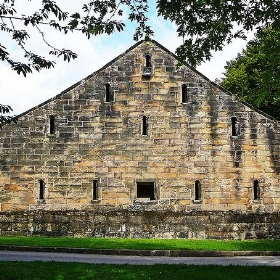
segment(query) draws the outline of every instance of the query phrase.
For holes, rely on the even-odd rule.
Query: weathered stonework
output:
[[[75,210],[31,211],[18,211],[0,212],[1,235],[8,235],[49,236],[55,237],[59,236],[92,237],[145,238],[177,238],[200,239],[263,239],[280,238],[280,216],[279,212],[269,213],[258,213],[235,211],[196,211],[184,212],[165,210],[156,210],[152,211],[124,209],[103,209],[101,207],[95,210]]]
[[[280,170],[279,159],[279,122],[243,103],[196,71],[188,66],[177,67],[176,57],[155,41],[141,41],[107,65],[53,98],[20,115],[17,125],[7,125],[1,130],[0,187],[1,219],[12,217],[14,212],[21,217],[29,212],[33,222],[38,212],[45,216],[61,215],[65,218],[75,212],[75,220],[77,215],[94,217],[102,210],[111,213],[115,207],[120,215],[138,215],[140,223],[146,223],[140,213],[169,213],[168,220],[175,215],[183,216],[190,212],[202,213],[204,222],[214,223],[208,219],[210,211],[217,213],[232,211],[239,213],[267,213],[276,214],[280,207],[279,174]],[[184,233],[185,237],[211,237],[205,230],[202,236],[198,232],[189,234]],[[23,221],[20,232],[30,231],[28,222]],[[147,54],[151,57],[151,68],[144,67]],[[178,237],[180,231],[173,225],[171,237]],[[2,233],[9,232],[1,220],[0,224]],[[155,236],[165,236],[158,226]],[[182,85],[186,85],[186,97],[182,96]],[[67,235],[72,230],[66,229]],[[222,233],[219,238],[226,238]],[[179,218],[178,223],[185,222]],[[53,116],[54,123],[49,119]]]

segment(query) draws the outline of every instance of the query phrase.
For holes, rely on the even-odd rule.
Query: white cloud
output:
[[[223,50],[215,53],[213,53],[213,56],[210,61],[208,61],[197,67],[198,72],[199,71],[211,80],[213,81],[217,78],[221,78],[223,77],[222,72],[223,74],[225,70],[224,67],[225,66],[227,61],[234,59],[237,55],[239,53],[244,49],[248,41],[240,39],[236,39],[230,44],[225,46]],[[248,40],[253,38],[253,32],[249,34],[248,35]]]

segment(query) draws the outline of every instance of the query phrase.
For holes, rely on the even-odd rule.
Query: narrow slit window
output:
[[[238,136],[239,130],[239,124],[236,117],[232,117],[231,120],[232,136]]]
[[[145,54],[145,64],[143,66],[143,76],[150,77],[152,74],[152,65],[151,58],[150,54]]]
[[[188,85],[184,84],[182,86],[182,103],[186,103],[187,101],[187,86]]]
[[[201,200],[201,184],[199,180],[197,180],[195,181],[194,192],[194,200],[197,201]]]
[[[145,57],[145,66],[147,67],[151,67],[152,66],[151,63],[151,56],[148,54],[146,54]]]
[[[138,182],[137,185],[137,199],[150,200],[154,200],[156,199],[155,188],[155,183],[153,182]]]
[[[260,198],[260,193],[259,182],[258,180],[254,180],[253,185],[253,196],[254,200],[259,200]]]
[[[49,128],[51,128],[49,130],[50,134],[55,134],[55,117],[54,116],[50,116],[50,123],[49,126],[50,124]]]
[[[110,84],[106,84],[105,87],[105,102],[111,102],[113,101],[113,97],[111,88]]]
[[[147,118],[148,117],[144,116],[142,118],[142,135],[147,135],[148,129],[148,123]]]
[[[39,199],[42,200],[45,198],[45,185],[44,180],[40,179],[39,182]]]
[[[92,191],[92,200],[97,200],[98,198],[98,180],[93,180]]]

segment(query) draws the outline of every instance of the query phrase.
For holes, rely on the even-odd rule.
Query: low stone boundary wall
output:
[[[72,210],[50,211],[41,211],[24,211],[0,212],[0,235],[6,235],[51,236],[55,237],[64,236],[95,237],[117,237],[140,238],[177,238],[200,239],[249,239],[253,238],[262,239],[267,239],[280,238],[280,212],[266,213],[257,213],[232,211],[228,212],[218,211],[196,211],[186,212],[164,211],[142,211],[120,210],[100,210],[76,211]]]

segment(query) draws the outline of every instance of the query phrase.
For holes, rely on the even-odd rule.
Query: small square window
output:
[[[156,199],[156,195],[155,184],[154,182],[138,182],[137,185],[137,199],[150,200],[154,200]]]

